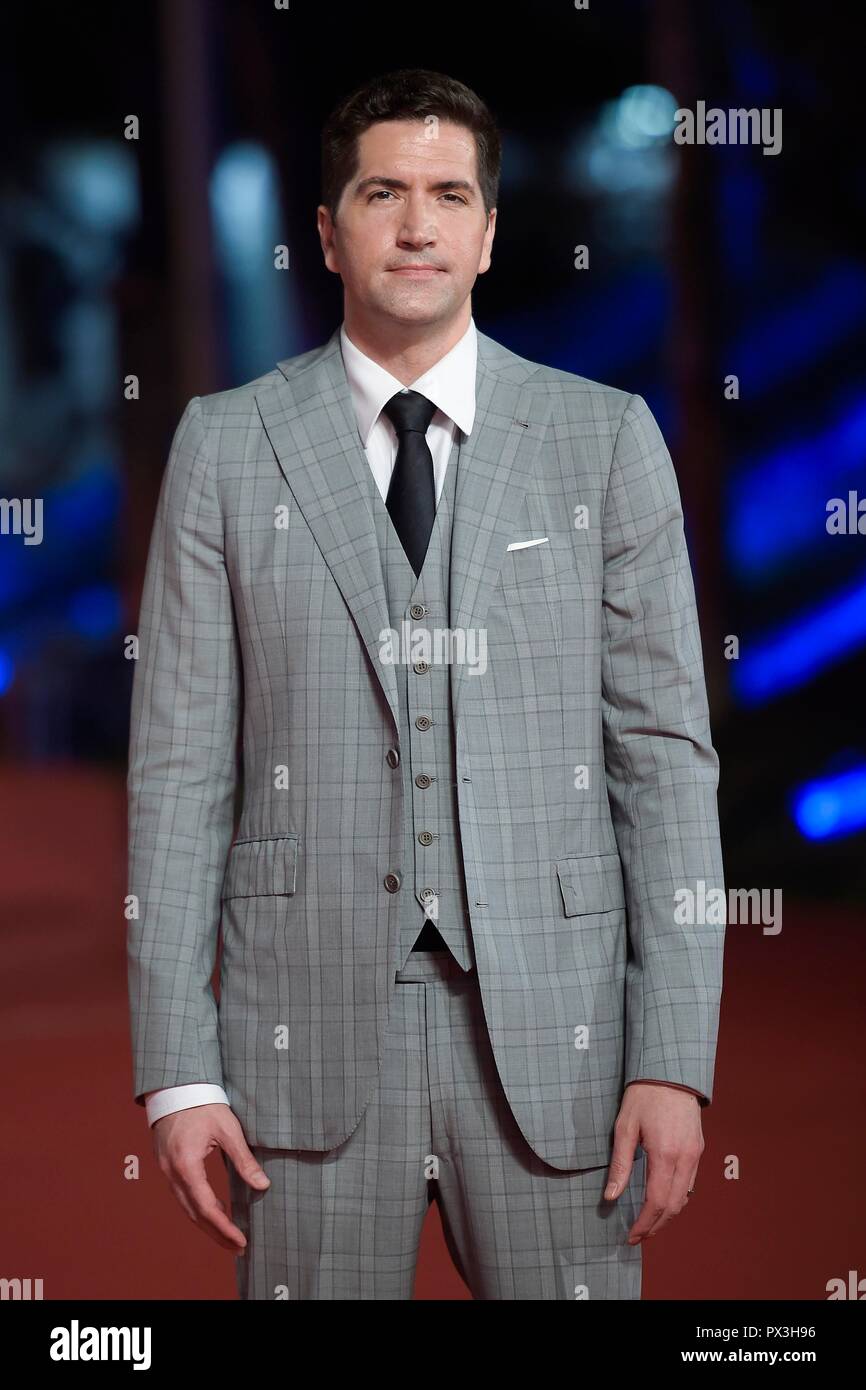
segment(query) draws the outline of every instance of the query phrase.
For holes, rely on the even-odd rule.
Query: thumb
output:
[[[235,1134],[222,1136],[223,1147],[230,1157],[239,1176],[250,1185],[262,1189],[270,1186],[270,1180],[252,1153],[245,1140],[239,1124]]]
[[[613,1151],[608,1172],[608,1181],[604,1193],[604,1200],[611,1200],[617,1197],[626,1187],[633,1166],[637,1137],[620,1135],[615,1138]]]

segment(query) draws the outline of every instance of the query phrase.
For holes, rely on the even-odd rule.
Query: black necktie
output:
[[[417,577],[422,567],[435,517],[435,488],[432,455],[424,437],[436,408],[432,402],[420,393],[406,389],[394,395],[382,409],[392,422],[398,435],[398,450],[386,500],[386,506],[406,554]],[[432,921],[427,919],[413,947],[414,951],[447,949],[444,941]]]
[[[382,409],[393,424],[398,436],[398,451],[386,499],[386,506],[404,550],[416,576],[420,573],[434,522],[436,505],[432,454],[424,436],[437,406],[420,393],[406,389],[392,396]]]

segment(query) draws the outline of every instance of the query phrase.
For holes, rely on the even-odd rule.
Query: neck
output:
[[[380,322],[357,318],[346,305],[344,315],[345,331],[351,342],[362,352],[380,365],[404,385],[409,386],[450,351],[467,331],[471,317],[471,305],[468,300],[456,318],[442,325],[415,325],[395,324],[392,320]]]

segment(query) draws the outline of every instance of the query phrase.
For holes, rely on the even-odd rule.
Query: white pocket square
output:
[[[549,538],[545,536],[540,538],[513,542],[508,544],[507,549],[509,551],[541,544],[549,541]]]

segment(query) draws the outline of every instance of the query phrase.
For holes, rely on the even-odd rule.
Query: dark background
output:
[[[862,1049],[849,992],[860,978],[866,873],[866,534],[827,535],[828,499],[866,493],[866,207],[859,5],[688,3],[684,0],[594,0],[586,13],[568,3],[323,6],[296,0],[283,12],[267,0],[179,0],[167,3],[20,6],[6,14],[0,66],[0,127],[10,139],[0,159],[0,496],[44,498],[43,544],[0,534],[0,770],[4,917],[15,988],[6,1010],[5,1039],[44,1078],[70,1036],[84,1049],[74,1092],[51,1096],[74,1123],[106,1090],[104,1031],[117,1028],[112,1084],[127,1101],[122,961],[125,766],[131,669],[123,639],[133,633],[154,505],[173,430],[189,397],[236,385],[325,340],[341,318],[340,281],[324,269],[316,229],[320,125],[336,101],[363,79],[399,66],[428,66],[464,80],[488,102],[504,132],[504,162],[492,267],[472,294],[477,327],[522,355],[645,396],[663,429],[679,476],[700,609],[714,738],[721,760],[720,804],[728,885],[783,891],[787,938],[733,926],[719,1062],[769,1088],[813,1076],[813,1093],[791,1092],[783,1117],[794,1137],[805,1114],[832,1173],[827,1071],[847,1108],[863,1089],[844,1069]],[[752,145],[677,146],[670,135],[673,108],[781,107],[783,148],[775,157]],[[771,997],[788,1033],[749,1031]],[[20,1080],[21,1112],[37,1125],[39,1087]],[[822,1270],[810,1270],[802,1297],[824,1297]],[[791,1261],[780,1260],[771,1294],[783,1297]],[[275,244],[290,247],[290,270],[273,269]],[[124,1118],[140,1147],[142,1116],[126,1108]],[[574,270],[575,245],[589,245],[589,270]],[[193,1233],[189,1269],[198,1278],[202,1255]],[[138,377],[140,399],[124,399],[128,375]],[[737,375],[740,399],[725,399],[725,379]],[[140,119],[139,139],[123,138],[129,115]],[[725,657],[729,637],[739,639],[739,659]],[[796,931],[801,950],[781,964]]]

